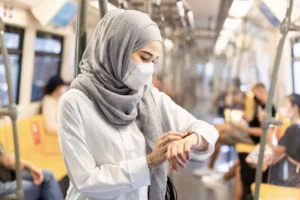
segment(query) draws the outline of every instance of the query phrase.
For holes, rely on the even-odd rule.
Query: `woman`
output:
[[[127,11],[118,9],[108,13],[98,24],[93,36],[84,53],[80,66],[82,73],[72,82],[71,89],[60,99],[58,122],[61,147],[71,182],[66,199],[102,199],[125,200],[135,199],[140,200],[161,200],[165,198],[167,174],[166,162],[168,158],[171,170],[177,170],[181,167],[186,167],[191,156],[195,155],[204,159],[212,154],[218,135],[217,131],[211,125],[197,120],[182,108],[178,106],[167,96],[152,87],[150,83],[154,69],[154,65],[161,49],[161,35],[158,27],[147,15],[137,11]],[[183,133],[188,131],[195,131],[183,139]],[[190,151],[194,148],[194,153]]]
[[[286,98],[283,109],[283,115],[287,118],[291,120],[292,125],[287,128],[283,136],[279,141],[277,146],[273,148],[274,154],[273,166],[271,168],[270,183],[278,185],[294,187],[300,187],[300,95],[296,94],[292,94]]]
[[[52,133],[57,134],[58,130],[57,119],[58,105],[59,99],[61,96],[67,89],[66,85],[62,79],[58,76],[51,77],[44,89],[44,95],[42,103],[42,113],[45,117],[45,121],[46,125],[47,133]]]

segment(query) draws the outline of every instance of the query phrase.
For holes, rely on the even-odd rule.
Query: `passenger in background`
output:
[[[245,92],[244,94],[241,90],[237,90],[233,92],[233,97],[231,98],[233,98],[232,102],[233,100],[233,104],[232,108],[235,109],[240,110],[244,110],[245,96]]]
[[[227,173],[212,174],[215,162],[219,153],[221,145],[234,145],[238,143],[251,144],[258,144],[260,141],[260,137],[262,133],[261,123],[259,120],[259,111],[265,108],[268,96],[267,91],[265,87],[262,83],[258,83],[253,86],[252,90],[256,104],[255,109],[255,113],[253,119],[249,122],[249,126],[242,123],[233,123],[229,125],[222,126],[219,130],[220,137],[216,145],[215,151],[211,158],[208,168],[199,169],[195,171],[195,175],[201,176],[206,175],[213,174],[210,176],[203,177],[202,181],[204,182],[207,187],[212,187],[217,184],[222,185],[236,175],[236,170],[241,167],[241,175],[244,188],[244,192],[248,195],[250,191],[250,186],[254,181],[255,173],[255,169],[250,168],[245,161],[247,154],[243,154],[239,156],[240,159],[235,161],[234,164]],[[276,111],[273,105],[272,110],[272,115],[274,116]]]
[[[51,78],[50,79],[44,89],[44,96],[42,102],[42,113],[44,116],[46,125],[47,133],[50,133],[57,134],[58,130],[57,120],[58,104],[60,98],[62,94],[68,90],[68,86],[59,76],[55,76]]]
[[[290,119],[292,124],[285,132],[283,136],[279,141],[278,146],[273,147],[274,157],[270,173],[270,183],[283,186],[296,187],[300,188],[300,95],[296,94],[292,94],[287,97],[284,104],[284,112],[282,113],[286,118]]]
[[[217,108],[216,113],[217,111],[218,116],[225,118],[224,117],[224,112],[226,108],[231,108],[233,104],[233,97],[231,93],[227,92],[223,92],[218,96],[217,96],[215,100],[213,102],[213,108]]]
[[[24,192],[25,200],[62,200],[64,199],[59,186],[54,177],[52,172],[46,170],[42,170],[38,168],[30,163],[26,161],[21,160],[22,178],[22,185]],[[17,188],[16,184],[15,171],[16,167],[14,158],[5,152],[4,148],[0,142],[0,199],[2,199],[8,195],[15,194]]]
[[[268,97],[267,91],[263,83],[256,83],[252,89],[252,91],[254,94],[254,99],[256,104],[254,117],[249,123],[249,127],[244,127],[240,126],[236,127],[247,132],[251,138],[254,143],[254,144],[258,144],[260,141],[260,137],[262,133],[261,121],[259,119],[259,114],[260,110],[264,110],[265,109]],[[246,162],[246,158],[248,155],[248,153],[239,153],[240,171],[241,182],[242,188],[242,199],[247,199],[250,195],[251,197],[251,184],[254,183],[256,170],[249,166]],[[268,179],[268,175],[269,171],[267,169],[267,171],[263,173],[262,181],[266,183]],[[276,111],[274,105],[272,107],[272,115],[274,118]]]

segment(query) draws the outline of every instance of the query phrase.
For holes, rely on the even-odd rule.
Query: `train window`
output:
[[[10,26],[5,26],[5,31],[4,36],[6,44],[6,47],[8,51],[8,59],[11,72],[14,102],[18,103],[19,90],[20,76],[21,66],[22,50],[23,42],[24,30],[18,27]],[[0,107],[3,107],[8,106],[9,102],[8,97],[8,89],[6,81],[5,66],[4,68],[3,57],[1,53],[0,58]]]
[[[43,89],[46,84],[51,77],[60,74],[60,69],[62,57],[63,41],[63,37],[54,35],[49,33],[38,32],[37,37],[35,41],[35,65],[33,81],[32,86],[32,91],[31,100],[36,101],[41,100],[43,96]]]
[[[296,38],[292,43],[292,49],[293,63],[292,68],[293,66],[292,74],[293,72],[293,83],[294,93],[300,94],[300,78],[295,75],[300,74],[300,38]]]

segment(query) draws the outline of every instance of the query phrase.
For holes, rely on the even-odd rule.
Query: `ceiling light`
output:
[[[227,45],[229,41],[229,38],[228,37],[220,36],[218,37],[220,38],[218,38],[214,48],[214,53],[217,54],[221,54],[223,52]]]
[[[233,36],[233,32],[229,30],[225,30],[223,29],[220,33],[220,35],[224,36],[229,38]]]
[[[161,0],[153,0],[153,2],[155,5],[160,6],[161,4]]]
[[[176,2],[177,8],[178,8],[178,12],[180,17],[184,17],[184,9],[183,2],[180,0]]]
[[[253,4],[253,0],[234,0],[231,7],[229,11],[229,16],[237,18],[242,18],[246,16],[249,10],[252,6]]]
[[[194,16],[192,11],[190,9],[187,13],[187,15],[191,28],[194,29],[195,25]]]
[[[241,19],[235,19],[227,17],[224,23],[223,29],[224,28],[226,30],[233,31],[237,30],[239,28],[241,23]]]
[[[164,43],[164,47],[165,45],[166,50],[170,50],[174,48],[174,44],[173,41],[167,38],[166,37],[163,41]]]

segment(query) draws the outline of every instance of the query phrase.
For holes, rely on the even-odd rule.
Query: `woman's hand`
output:
[[[43,174],[41,170],[41,169],[35,167],[31,167],[29,170],[30,173],[33,179],[34,184],[36,185],[40,185],[42,183],[43,179],[44,179]]]
[[[179,167],[186,168],[187,164],[188,164],[191,157],[191,152],[190,154],[191,148],[197,149],[197,143],[199,142],[198,139],[199,139],[197,135],[195,134],[193,134],[181,140],[172,142],[169,146],[168,149],[167,160],[168,158],[170,169],[171,171],[175,170],[178,171],[179,169]]]
[[[153,151],[149,154],[148,158],[152,163],[154,168],[156,168],[160,166],[161,164],[167,160],[167,156],[168,146],[174,141],[181,140],[183,135],[182,133],[176,132],[169,132],[165,134],[161,136],[160,136]]]

